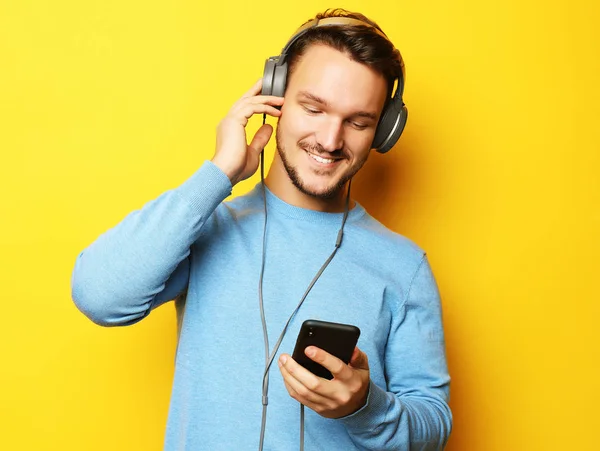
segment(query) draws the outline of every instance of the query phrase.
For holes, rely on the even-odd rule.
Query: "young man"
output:
[[[407,239],[386,229],[349,198],[349,181],[368,159],[382,114],[392,95],[394,79],[403,77],[400,55],[377,27],[362,15],[335,10],[322,15],[289,47],[285,97],[260,94],[266,80],[259,80],[233,107],[218,127],[215,155],[188,180],[127,216],[120,224],[103,234],[78,257],[73,274],[73,298],[79,308],[94,322],[107,326],[133,324],[170,299],[177,299],[179,338],[165,449],[248,450],[263,449],[286,450],[297,448],[300,437],[300,403],[308,407],[303,426],[307,450],[438,450],[444,447],[451,429],[451,414],[448,405],[449,385],[438,291],[424,252]],[[333,380],[318,378],[289,357],[301,324],[308,318],[355,325],[362,329],[360,338],[349,365],[320,349],[308,347],[305,354],[331,371]],[[248,144],[244,126],[255,113],[277,117],[277,151],[265,182],[246,195],[223,203],[235,184],[257,172],[261,151],[272,136],[271,125],[263,125]],[[336,23],[335,17],[343,15],[363,22]],[[278,365],[272,364],[263,378],[270,353]]]

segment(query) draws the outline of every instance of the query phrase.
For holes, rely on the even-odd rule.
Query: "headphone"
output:
[[[371,25],[356,19],[345,17],[332,17],[321,19],[313,19],[298,29],[283,49],[280,55],[268,58],[265,63],[263,78],[262,95],[284,96],[288,74],[287,53],[291,46],[311,28],[326,26],[367,26],[384,38],[389,41],[387,36]],[[394,146],[402,134],[407,120],[408,112],[402,98],[405,76],[404,63],[400,55],[401,72],[397,78],[397,86],[394,96],[386,102],[377,127],[371,147],[380,153],[386,153]]]

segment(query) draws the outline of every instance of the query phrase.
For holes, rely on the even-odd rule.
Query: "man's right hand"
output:
[[[273,106],[281,106],[284,101],[283,97],[259,95],[262,87],[262,79],[259,79],[233,106],[217,127],[216,150],[211,161],[223,171],[229,178],[233,186],[239,182],[248,178],[255,173],[258,168],[261,152],[270,139],[274,128],[266,123],[260,127],[248,146],[245,128],[249,119],[255,114],[265,113],[274,117],[279,117],[282,113]]]

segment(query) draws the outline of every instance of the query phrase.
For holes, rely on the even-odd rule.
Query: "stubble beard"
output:
[[[367,153],[364,159],[348,169],[338,181],[323,191],[316,191],[306,186],[296,168],[288,161],[281,137],[280,128],[278,122],[276,132],[276,142],[277,150],[287,174],[294,186],[303,194],[316,198],[326,200],[330,200],[339,196],[340,192],[346,184],[361,168],[367,160],[369,153]],[[304,150],[303,147],[311,148],[308,144],[301,141],[297,146]]]

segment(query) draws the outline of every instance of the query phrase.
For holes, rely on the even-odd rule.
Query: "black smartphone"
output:
[[[360,329],[353,325],[328,322],[317,320],[305,320],[302,325],[297,339],[292,358],[301,365],[316,375],[331,380],[333,376],[330,371],[306,356],[304,352],[307,346],[315,346],[335,356],[347,364],[349,363],[360,334]]]

